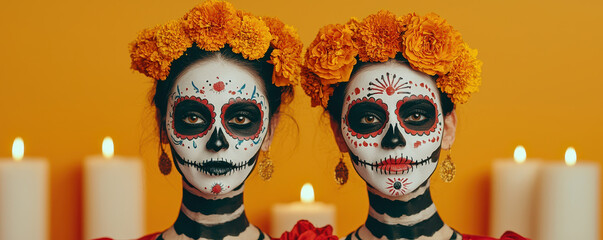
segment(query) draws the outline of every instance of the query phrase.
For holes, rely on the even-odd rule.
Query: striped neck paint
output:
[[[462,236],[444,223],[440,217],[432,200],[429,189],[429,181],[426,181],[414,192],[401,196],[393,197],[389,195],[385,195],[373,188],[369,186],[368,191],[370,207],[368,216],[365,224],[353,232],[346,236],[345,240],[376,239],[422,239],[426,240],[433,239],[453,239],[457,240],[462,239]]]
[[[243,201],[243,189],[242,185],[226,194],[218,196],[205,194],[199,191],[183,181],[183,193],[181,209],[177,219],[173,226],[162,233],[157,239],[159,240],[182,239],[256,239],[260,240],[265,239],[271,239],[268,235],[249,223],[245,213]]]

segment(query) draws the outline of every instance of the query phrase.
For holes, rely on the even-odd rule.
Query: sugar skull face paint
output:
[[[195,63],[190,66],[176,79],[169,95],[166,120],[166,127],[174,155],[174,161],[178,169],[188,182],[202,192],[215,195],[227,193],[242,184],[249,175],[255,165],[258,152],[266,134],[269,125],[268,104],[262,80],[246,68],[224,60],[208,60]]]
[[[388,62],[380,64],[375,64],[362,69],[351,79],[345,91],[344,102],[342,111],[341,130],[343,137],[350,150],[350,155],[355,168],[358,173],[368,184],[384,194],[394,196],[403,195],[413,191],[430,177],[436,167],[439,156],[443,130],[443,120],[440,96],[434,80],[427,75],[413,70],[406,64],[395,62]]]

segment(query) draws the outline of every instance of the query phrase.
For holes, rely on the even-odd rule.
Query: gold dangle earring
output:
[[[450,183],[454,179],[456,172],[455,164],[452,162],[451,155],[451,148],[450,148],[444,161],[442,161],[440,168],[440,176],[443,181],[447,183]]]
[[[266,181],[270,180],[274,171],[274,168],[272,160],[270,158],[269,153],[270,149],[267,151],[260,151],[260,156],[261,160],[258,164],[259,172],[260,177],[265,181]]]
[[[344,162],[344,154],[345,153],[341,152],[341,158],[340,156],[339,162],[336,166],[335,171],[335,180],[337,183],[338,184],[342,186],[347,182],[348,178],[348,171],[347,167]]]
[[[158,164],[160,171],[163,175],[169,175],[172,169],[172,166],[170,158],[169,158],[164,149],[163,144],[161,144],[161,153]]]

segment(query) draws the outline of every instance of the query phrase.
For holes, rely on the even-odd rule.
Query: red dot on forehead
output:
[[[359,94],[360,93],[360,89],[359,88],[355,88],[355,94]]]
[[[224,82],[220,81],[216,83],[213,86],[214,90],[220,92],[224,90],[225,86]]]
[[[386,88],[386,91],[387,95],[391,95],[390,96],[394,94],[395,93],[395,89],[392,87],[390,86]]]

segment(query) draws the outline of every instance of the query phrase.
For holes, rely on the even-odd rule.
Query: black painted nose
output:
[[[394,127],[392,123],[389,128],[386,134],[382,140],[381,145],[383,148],[387,148],[392,149],[397,147],[400,146],[404,147],[406,144],[405,140],[397,126]]]
[[[217,152],[223,149],[228,149],[229,145],[222,130],[217,128],[212,132],[212,134],[209,140],[206,145],[206,148],[213,151]]]

